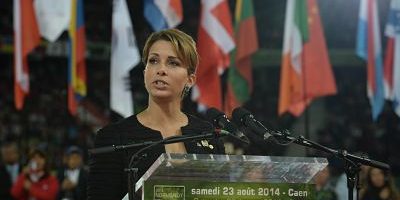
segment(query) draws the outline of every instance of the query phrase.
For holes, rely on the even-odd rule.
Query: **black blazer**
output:
[[[79,172],[78,183],[76,187],[71,191],[69,191],[67,192],[61,189],[61,185],[65,178],[65,171],[68,169],[64,168],[58,172],[57,177],[60,184],[59,195],[58,193],[57,199],[61,199],[60,200],[64,197],[68,197],[73,199],[74,200],[82,200],[86,199],[87,194],[86,192],[87,188],[87,184],[88,172],[83,168],[81,168]]]
[[[7,170],[5,165],[1,164],[0,167],[0,199],[3,200],[12,200],[15,198],[12,198],[11,193],[10,191],[12,186],[12,182],[11,177]],[[20,164],[19,171],[20,173],[21,171],[22,166]]]
[[[123,170],[128,165],[130,157],[140,149],[132,149],[125,152],[117,152],[105,154],[90,155],[89,163],[88,196],[88,200],[116,200],[122,199],[127,192],[127,175]],[[97,133],[95,143],[95,148],[116,145],[121,145],[135,142],[152,141],[158,141],[163,138],[160,132],[144,126],[138,121],[135,114],[117,123],[106,126]],[[224,149],[223,144],[220,140],[215,139],[208,141],[214,147],[198,145],[198,142],[185,142],[184,144],[188,153],[201,154],[224,154]],[[189,114],[188,116],[189,121],[188,125],[181,128],[183,135],[197,134],[214,131],[214,127],[209,123]],[[148,156],[137,165],[138,169],[138,177],[140,178],[161,154],[165,152],[165,147],[161,145],[146,151]]]

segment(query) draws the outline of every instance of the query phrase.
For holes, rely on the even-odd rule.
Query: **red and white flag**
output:
[[[192,94],[192,99],[198,101],[200,108],[209,107],[214,107],[218,109],[222,109],[222,96],[220,76],[229,65],[230,59],[229,54],[235,47],[235,43],[233,37],[233,32],[232,21],[228,3],[226,0],[202,0],[201,18],[198,35],[198,51],[200,58],[199,67],[197,71],[197,82]]]
[[[387,43],[386,53],[384,67],[384,84],[385,98],[393,102],[393,107],[397,115],[400,116],[400,0],[392,0],[390,8],[386,27],[385,34],[388,38]]]
[[[13,4],[14,12],[14,77],[14,95],[15,105],[18,110],[21,110],[23,106],[25,97],[29,92],[29,79],[28,54],[39,44],[40,40],[39,32],[33,7],[33,0],[14,0],[14,6]]]

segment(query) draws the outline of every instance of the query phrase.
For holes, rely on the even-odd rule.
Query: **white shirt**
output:
[[[10,165],[7,164],[6,167],[7,170],[10,175],[12,183],[16,183],[15,182],[19,174],[19,164],[17,163]]]
[[[74,169],[72,170],[68,169],[67,171],[66,169],[65,175],[70,181],[76,185],[78,183],[79,173],[80,175],[80,170],[78,169]]]

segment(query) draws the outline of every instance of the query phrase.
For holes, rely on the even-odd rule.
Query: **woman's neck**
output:
[[[184,126],[188,122],[187,117],[180,109],[180,102],[178,103],[169,102],[165,103],[156,102],[149,100],[149,104],[147,108],[143,112],[139,114],[139,118],[142,123],[152,128],[162,129],[164,125],[165,126]]]
[[[167,122],[170,120],[174,120],[178,119],[183,116],[183,114],[181,110],[180,103],[173,102],[169,102],[163,103],[165,102],[160,103],[160,102],[149,101],[148,107],[145,111],[145,113],[150,115],[154,120],[161,122]]]

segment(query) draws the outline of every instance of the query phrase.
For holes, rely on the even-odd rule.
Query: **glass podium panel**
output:
[[[326,158],[312,157],[286,157],[264,156],[236,155],[195,154],[186,154],[164,153],[157,159],[144,175],[140,178],[135,187],[136,191],[142,186],[144,181],[149,180],[191,180],[217,182],[230,182],[273,183],[309,183],[315,174],[327,166],[328,162]]]

